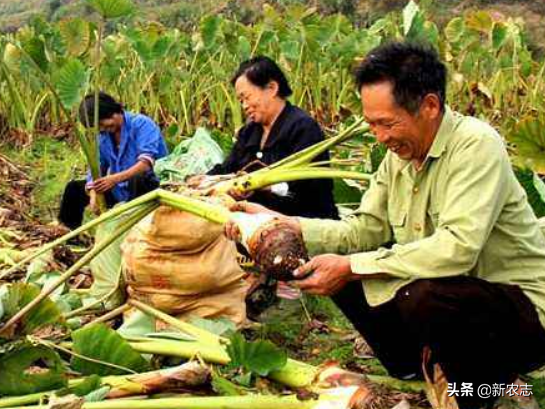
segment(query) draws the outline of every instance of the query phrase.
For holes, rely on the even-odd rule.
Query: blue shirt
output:
[[[150,164],[152,169],[156,160],[167,155],[168,151],[159,127],[153,120],[144,115],[124,111],[124,123],[122,127],[119,147],[116,146],[114,138],[110,133],[102,132],[99,135],[100,166],[101,176],[118,173],[129,169],[139,161],[144,161]],[[119,202],[130,200],[129,180],[117,184],[112,190],[113,197]],[[89,174],[87,180],[91,181],[92,179]],[[155,177],[152,170],[148,171]]]

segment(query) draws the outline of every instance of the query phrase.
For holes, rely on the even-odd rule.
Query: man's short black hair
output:
[[[292,94],[292,90],[285,75],[275,61],[265,56],[257,56],[241,63],[230,82],[234,85],[239,77],[244,76],[254,85],[263,88],[272,81],[277,82],[279,87],[278,92],[278,96],[285,99]]]
[[[393,85],[393,94],[396,104],[413,114],[417,111],[426,95],[432,93],[437,95],[443,108],[444,107],[446,94],[446,67],[440,60],[436,51],[431,47],[426,45],[407,42],[391,42],[379,46],[369,52],[365,58],[355,71],[356,82],[359,90],[364,86],[384,81],[390,81]]]
[[[99,92],[98,100],[99,104],[98,113],[99,120],[111,118],[114,114],[123,112],[123,108],[122,104],[118,102],[111,96],[103,92]],[[86,127],[90,127],[94,125],[95,99],[95,94],[93,93],[85,96],[79,107],[79,116],[80,120]]]

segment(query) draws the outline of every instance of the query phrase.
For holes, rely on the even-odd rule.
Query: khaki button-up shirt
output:
[[[352,271],[365,277],[362,282],[369,305],[377,305],[390,300],[401,287],[417,279],[466,275],[480,278],[491,282],[518,285],[535,306],[545,328],[545,237],[529,204],[525,192],[515,177],[503,140],[491,126],[477,119],[460,115],[447,108],[436,136],[421,170],[417,172],[412,162],[403,160],[388,152],[363,198],[357,211],[340,221],[300,218],[305,242],[309,253],[313,255],[327,253],[350,254]],[[390,248],[379,248],[392,240],[396,243]]]

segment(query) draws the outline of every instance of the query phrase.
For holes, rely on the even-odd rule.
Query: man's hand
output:
[[[90,189],[98,193],[104,193],[114,188],[117,184],[121,182],[117,174],[111,174],[113,175],[108,175],[95,180],[91,183]]]
[[[325,254],[314,257],[308,262],[294,271],[295,278],[306,277],[299,280],[293,280],[290,284],[296,286],[302,290],[311,294],[328,296],[337,293],[349,282],[360,278],[357,275],[353,274],[351,269],[349,257],[332,254]]]

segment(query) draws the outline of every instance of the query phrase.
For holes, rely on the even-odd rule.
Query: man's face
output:
[[[123,115],[120,113],[115,113],[109,118],[103,119],[99,121],[99,125],[100,131],[108,133],[115,134],[120,132],[123,124]]]
[[[420,110],[413,115],[396,104],[393,94],[393,84],[387,80],[374,84],[364,85],[360,90],[363,109],[363,114],[378,142],[385,144],[387,148],[404,160],[423,160],[429,149],[425,138],[427,127],[426,119],[420,115]]]

